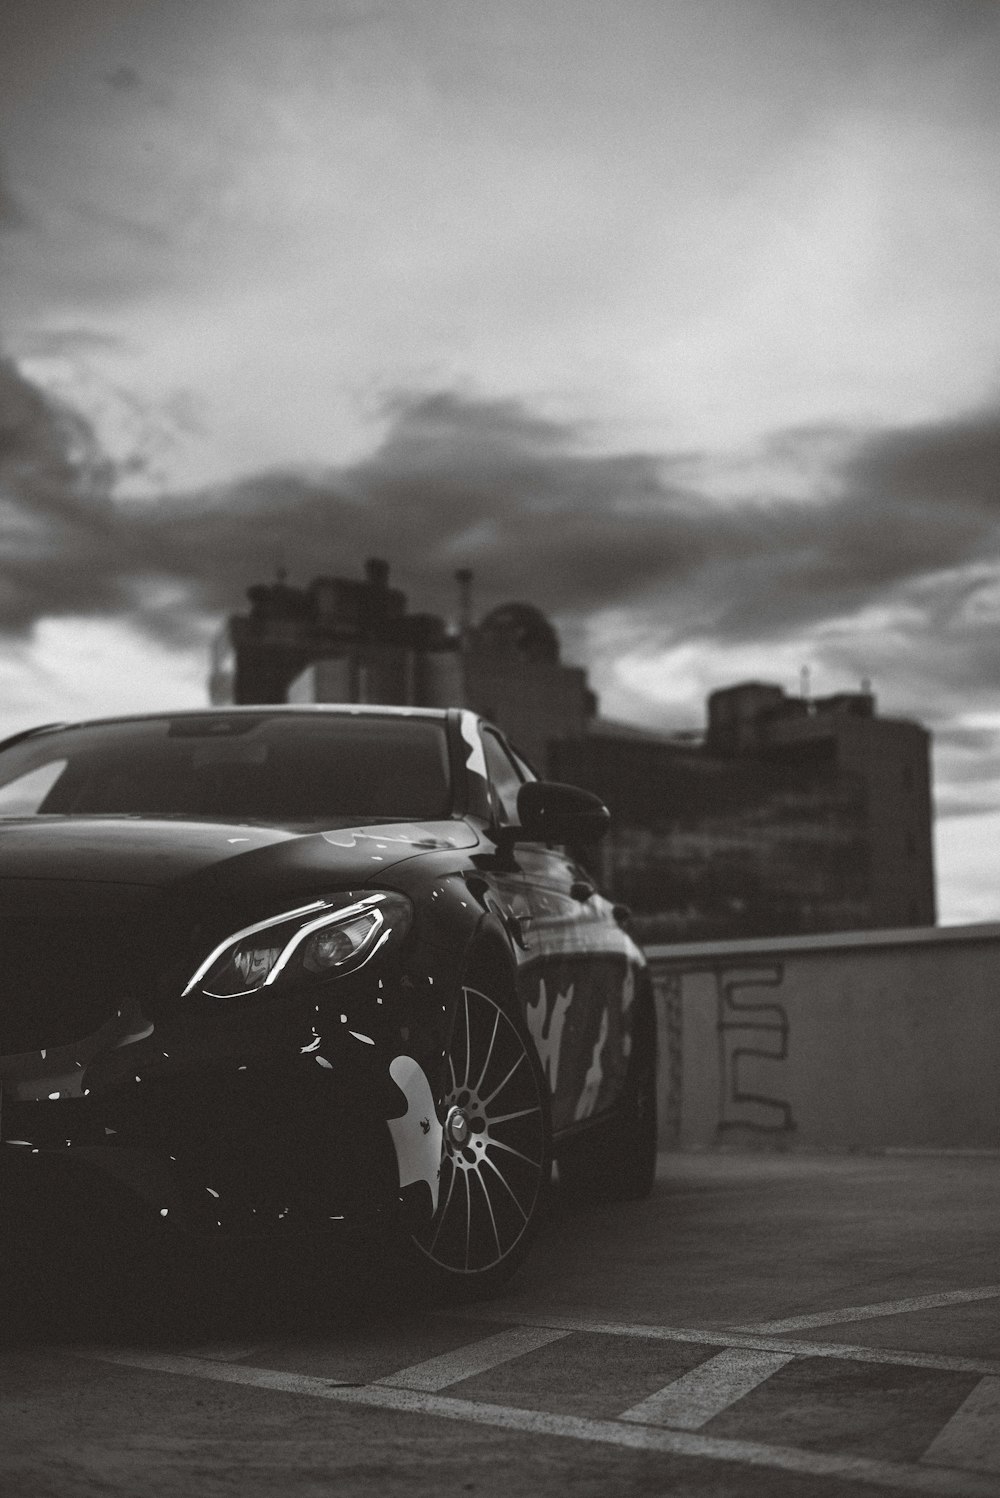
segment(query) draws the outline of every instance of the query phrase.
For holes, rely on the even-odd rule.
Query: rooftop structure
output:
[[[389,586],[389,564],[370,558],[360,581],[320,576],[300,590],[282,580],[249,588],[250,611],[228,618],[215,644],[210,691],[214,703],[269,703],[285,701],[380,702],[419,706],[466,706],[501,724],[527,756],[543,767],[550,740],[583,734],[597,707],[583,670],[561,663],[558,634],[542,612],[528,603],[510,602],[492,610],[476,625],[471,621],[471,573],[459,573],[461,628],[452,633],[438,615],[408,612],[405,594]]]
[[[928,733],[914,722],[880,717],[870,690],[824,697],[789,696],[779,684],[745,681],[710,694],[706,732],[670,736],[601,719],[584,670],[562,663],[558,634],[543,612],[523,601],[502,604],[474,623],[469,571],[459,572],[459,628],[451,631],[437,614],[409,613],[404,593],[390,586],[388,564],[371,558],[360,581],[318,575],[306,588],[292,587],[283,579],[249,588],[250,612],[231,616],[217,641],[211,686],[212,702],[377,702],[430,707],[467,706],[498,723],[543,774],[588,787],[602,796],[613,813],[612,833],[597,854],[606,888],[634,909],[639,933],[656,941],[932,925],[935,918]]]
[[[699,940],[708,938],[932,925],[935,917],[929,734],[916,722],[880,717],[870,691],[811,700],[787,696],[779,685],[744,682],[711,694],[704,738],[640,735],[595,721],[586,737],[552,746],[551,773],[600,792],[613,812],[612,832],[603,851],[605,880],[636,911],[639,929],[651,939]]]

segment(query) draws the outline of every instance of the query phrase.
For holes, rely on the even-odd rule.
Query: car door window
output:
[[[513,745],[506,745],[509,753],[523,781],[534,781],[539,778],[536,772],[521,753]]]
[[[486,729],[481,736],[489,778],[494,815],[499,826],[516,826],[518,821],[517,810],[517,795],[524,778],[496,734]]]

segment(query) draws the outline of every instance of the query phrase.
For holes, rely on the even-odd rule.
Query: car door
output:
[[[614,918],[613,908],[597,890],[592,879],[567,849],[519,841],[514,850],[519,882],[518,927],[526,955],[518,973],[524,1013],[553,1095],[553,1128],[561,1131],[612,1106],[621,1092],[627,1060],[630,1006],[634,997],[637,966],[641,958]],[[516,793],[526,780],[537,778],[525,760],[494,729],[483,727],[483,743],[495,808],[504,825],[516,825]]]

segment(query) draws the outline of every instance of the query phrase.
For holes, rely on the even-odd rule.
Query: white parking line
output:
[[[411,1365],[375,1382],[382,1386],[434,1392],[464,1379],[489,1370],[570,1335],[567,1331],[557,1329],[517,1326],[448,1353]]]
[[[1000,1376],[1000,1361],[913,1352],[905,1349],[874,1348],[860,1344],[817,1343],[749,1333],[737,1329],[714,1330],[599,1321],[588,1317],[504,1309],[490,1306],[490,1321],[506,1320],[521,1325],[546,1326],[572,1332],[723,1347],[743,1347],[807,1357],[832,1358],[865,1363]],[[463,1312],[451,1307],[449,1317],[461,1314],[469,1320],[481,1320],[485,1314],[482,1309],[471,1308]]]
[[[816,1327],[883,1317],[1000,1297],[1000,1285],[993,1285],[972,1289],[946,1292],[850,1307],[750,1324],[739,1324],[736,1329],[752,1333],[781,1333]]]
[[[986,1377],[979,1382],[920,1459],[924,1462],[1000,1474],[1000,1378]]]
[[[670,1383],[638,1404],[624,1411],[618,1418],[635,1423],[667,1426],[688,1430],[697,1430],[715,1416],[747,1394],[792,1360],[793,1355],[747,1349],[731,1348],[719,1353]]]
[[[325,1379],[229,1363],[212,1363],[198,1358],[115,1349],[89,1349],[74,1347],[66,1350],[76,1356],[124,1367],[258,1388],[408,1414],[431,1415],[504,1430],[604,1444],[630,1450],[710,1460],[810,1476],[825,1476],[913,1494],[939,1495],[943,1498],[996,1498],[996,1477],[927,1466],[908,1466],[853,1456],[801,1450],[752,1442],[711,1438],[692,1432],[577,1417],[469,1401],[438,1394],[382,1386],[344,1387]]]
[[[247,1345],[227,1343],[223,1344],[210,1344],[189,1346],[180,1350],[183,1354],[201,1358],[210,1361],[238,1361],[250,1356],[261,1349],[260,1344]]]

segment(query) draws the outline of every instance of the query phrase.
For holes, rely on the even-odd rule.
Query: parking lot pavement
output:
[[[177,1281],[173,1306],[152,1325],[96,1338],[30,1328],[0,1352],[0,1490],[14,1494],[245,1495],[518,1493],[795,1495],[925,1493],[994,1498],[1000,1493],[1000,1159],[993,1157],[824,1157],[704,1154],[663,1156],[655,1196],[645,1204],[569,1207],[556,1198],[531,1261],[504,1296],[487,1304],[445,1307],[415,1304],[376,1277],[326,1276],[291,1266],[264,1278]]]

